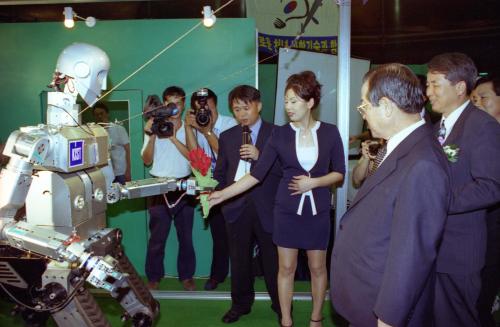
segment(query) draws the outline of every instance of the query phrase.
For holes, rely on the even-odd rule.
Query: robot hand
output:
[[[95,287],[104,289],[112,294],[116,294],[119,288],[124,288],[128,286],[126,279],[127,275],[118,271],[118,261],[109,255],[104,257],[92,256],[84,263],[84,268],[91,272],[85,280]]]

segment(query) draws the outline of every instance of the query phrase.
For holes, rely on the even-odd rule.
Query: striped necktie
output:
[[[440,124],[440,128],[438,132],[438,140],[441,145],[443,145],[445,141],[446,135],[446,127],[444,123],[444,119],[442,119]]]
[[[385,143],[379,150],[374,160],[373,164],[370,169],[369,167],[368,176],[369,176],[373,174],[378,168],[382,162],[387,152],[387,146]]]

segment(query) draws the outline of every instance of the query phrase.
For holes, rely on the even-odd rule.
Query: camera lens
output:
[[[157,135],[160,138],[167,138],[173,136],[174,130],[173,123],[162,119],[155,118],[151,129],[153,133]]]
[[[378,143],[372,143],[368,145],[368,150],[370,155],[372,156],[376,156],[381,145],[377,142]]]
[[[159,136],[169,137],[173,135],[173,128],[172,123],[168,122],[164,122],[158,125],[160,126],[158,128]]]
[[[196,113],[196,121],[199,126],[204,127],[208,126],[210,122],[210,111],[205,109],[199,109]]]

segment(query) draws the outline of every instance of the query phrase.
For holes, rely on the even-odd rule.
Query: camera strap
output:
[[[210,145],[210,143],[206,140],[211,153],[210,155],[211,157],[211,171],[213,172],[215,169],[215,164],[217,160],[217,157],[215,153]],[[196,139],[198,139],[198,136],[199,132],[200,131],[196,130]],[[214,133],[213,133],[216,138],[217,136],[217,140],[218,139],[217,135]],[[205,139],[207,138],[204,135]]]

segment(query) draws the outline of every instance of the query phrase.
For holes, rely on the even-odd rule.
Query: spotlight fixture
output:
[[[64,13],[63,11],[64,17],[64,26],[68,28],[72,28],[74,27],[73,12],[72,7],[64,7]]]
[[[73,10],[72,7],[64,7],[63,16],[64,14],[64,26],[68,28],[73,28],[75,24],[74,19],[75,18],[76,18],[86,22],[84,23],[89,27],[94,27],[96,23],[96,19],[94,17],[90,16],[86,18],[81,17],[76,14]]]
[[[213,12],[211,8],[211,6],[204,6],[203,9],[203,22],[204,26],[208,28],[212,27],[215,23],[216,21],[216,17]]]

